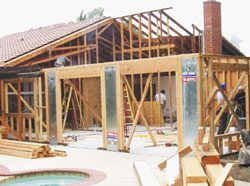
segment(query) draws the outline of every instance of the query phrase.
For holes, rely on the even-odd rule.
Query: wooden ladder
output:
[[[66,123],[68,113],[71,99],[72,95],[72,92],[73,88],[69,85],[66,83],[65,84],[65,88],[62,104],[62,114],[63,126],[63,130],[64,130]]]
[[[128,91],[127,85],[124,85],[124,113],[125,127],[124,125],[125,129],[124,127],[125,134],[125,138],[128,138],[129,126],[132,126],[133,124],[134,118],[134,114],[132,106],[130,97]]]

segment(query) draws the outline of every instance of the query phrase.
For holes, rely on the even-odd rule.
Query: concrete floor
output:
[[[106,179],[98,184],[96,185],[105,186],[117,185],[122,186],[135,186],[139,185],[136,175],[133,168],[133,162],[139,160],[146,161],[161,185],[164,183],[164,171],[160,171],[157,166],[161,162],[165,160],[177,151],[177,146],[166,147],[162,145],[155,147],[147,147],[153,144],[152,143],[149,138],[146,131],[142,127],[138,127],[131,145],[131,153],[114,152],[99,150],[95,150],[101,146],[101,133],[92,131],[69,131],[64,134],[65,136],[74,135],[78,138],[77,142],[70,142],[68,146],[51,146],[52,149],[63,150],[67,151],[68,157],[62,157],[44,158],[36,159],[29,159],[0,155],[0,164],[1,164],[7,167],[12,171],[53,168],[78,168],[93,169],[101,171],[107,175]],[[165,127],[163,131],[168,133],[165,135],[156,135],[156,140],[161,144],[168,142],[172,142],[176,143],[176,131],[172,131],[169,127]],[[153,133],[156,134],[156,129],[153,129]]]

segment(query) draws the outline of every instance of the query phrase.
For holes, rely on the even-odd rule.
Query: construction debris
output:
[[[52,151],[48,144],[41,144],[37,143],[25,142],[10,140],[6,140],[0,139],[0,154],[5,155],[15,156],[19,157],[35,159],[35,158],[39,158],[50,157],[59,156],[63,157],[67,156],[66,152],[62,151],[56,151],[58,150]]]

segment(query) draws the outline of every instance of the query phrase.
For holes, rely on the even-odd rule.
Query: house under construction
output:
[[[204,31],[193,25],[191,30],[186,28],[168,14],[169,8],[140,13],[116,18],[103,17],[74,23],[60,24],[44,27],[10,35],[1,38],[0,45],[0,81],[1,125],[7,129],[4,134],[13,139],[41,142],[46,141],[54,144],[63,142],[63,133],[65,129],[80,130],[85,130],[94,125],[102,126],[103,139],[101,148],[112,150],[128,151],[137,125],[145,126],[154,145],[158,145],[149,126],[162,126],[164,122],[160,102],[154,101],[154,95],[164,89],[167,93],[167,110],[170,124],[177,120],[178,136],[178,144],[180,148],[194,140],[198,133],[198,127],[210,126],[210,140],[219,151],[222,147],[221,138],[230,138],[234,135],[239,139],[239,133],[221,137],[214,135],[224,108],[229,107],[232,116],[239,125],[240,121],[230,103],[237,92],[238,86],[243,86],[246,93],[246,129],[250,131],[249,112],[249,64],[250,58],[246,57],[226,39],[222,36],[221,31],[220,3],[215,1],[205,1],[204,6]],[[223,95],[226,103],[216,116],[216,112],[222,107],[216,103],[216,93],[221,90],[220,83],[227,83],[226,90]],[[55,67],[54,62],[63,55],[69,59],[69,64],[65,67]]]

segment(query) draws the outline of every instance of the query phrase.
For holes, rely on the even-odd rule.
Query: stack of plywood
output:
[[[162,126],[164,122],[163,120],[163,116],[160,103],[155,101],[149,102],[151,101],[145,101],[143,104],[143,109],[144,115],[146,118],[150,125]]]
[[[59,154],[51,150],[51,148],[46,144],[33,143],[29,142],[25,142],[10,140],[6,140],[0,139],[0,154],[4,155],[17,156],[17,157],[30,158],[34,159],[35,158],[52,157]],[[60,156],[62,156],[61,154],[60,152]]]

